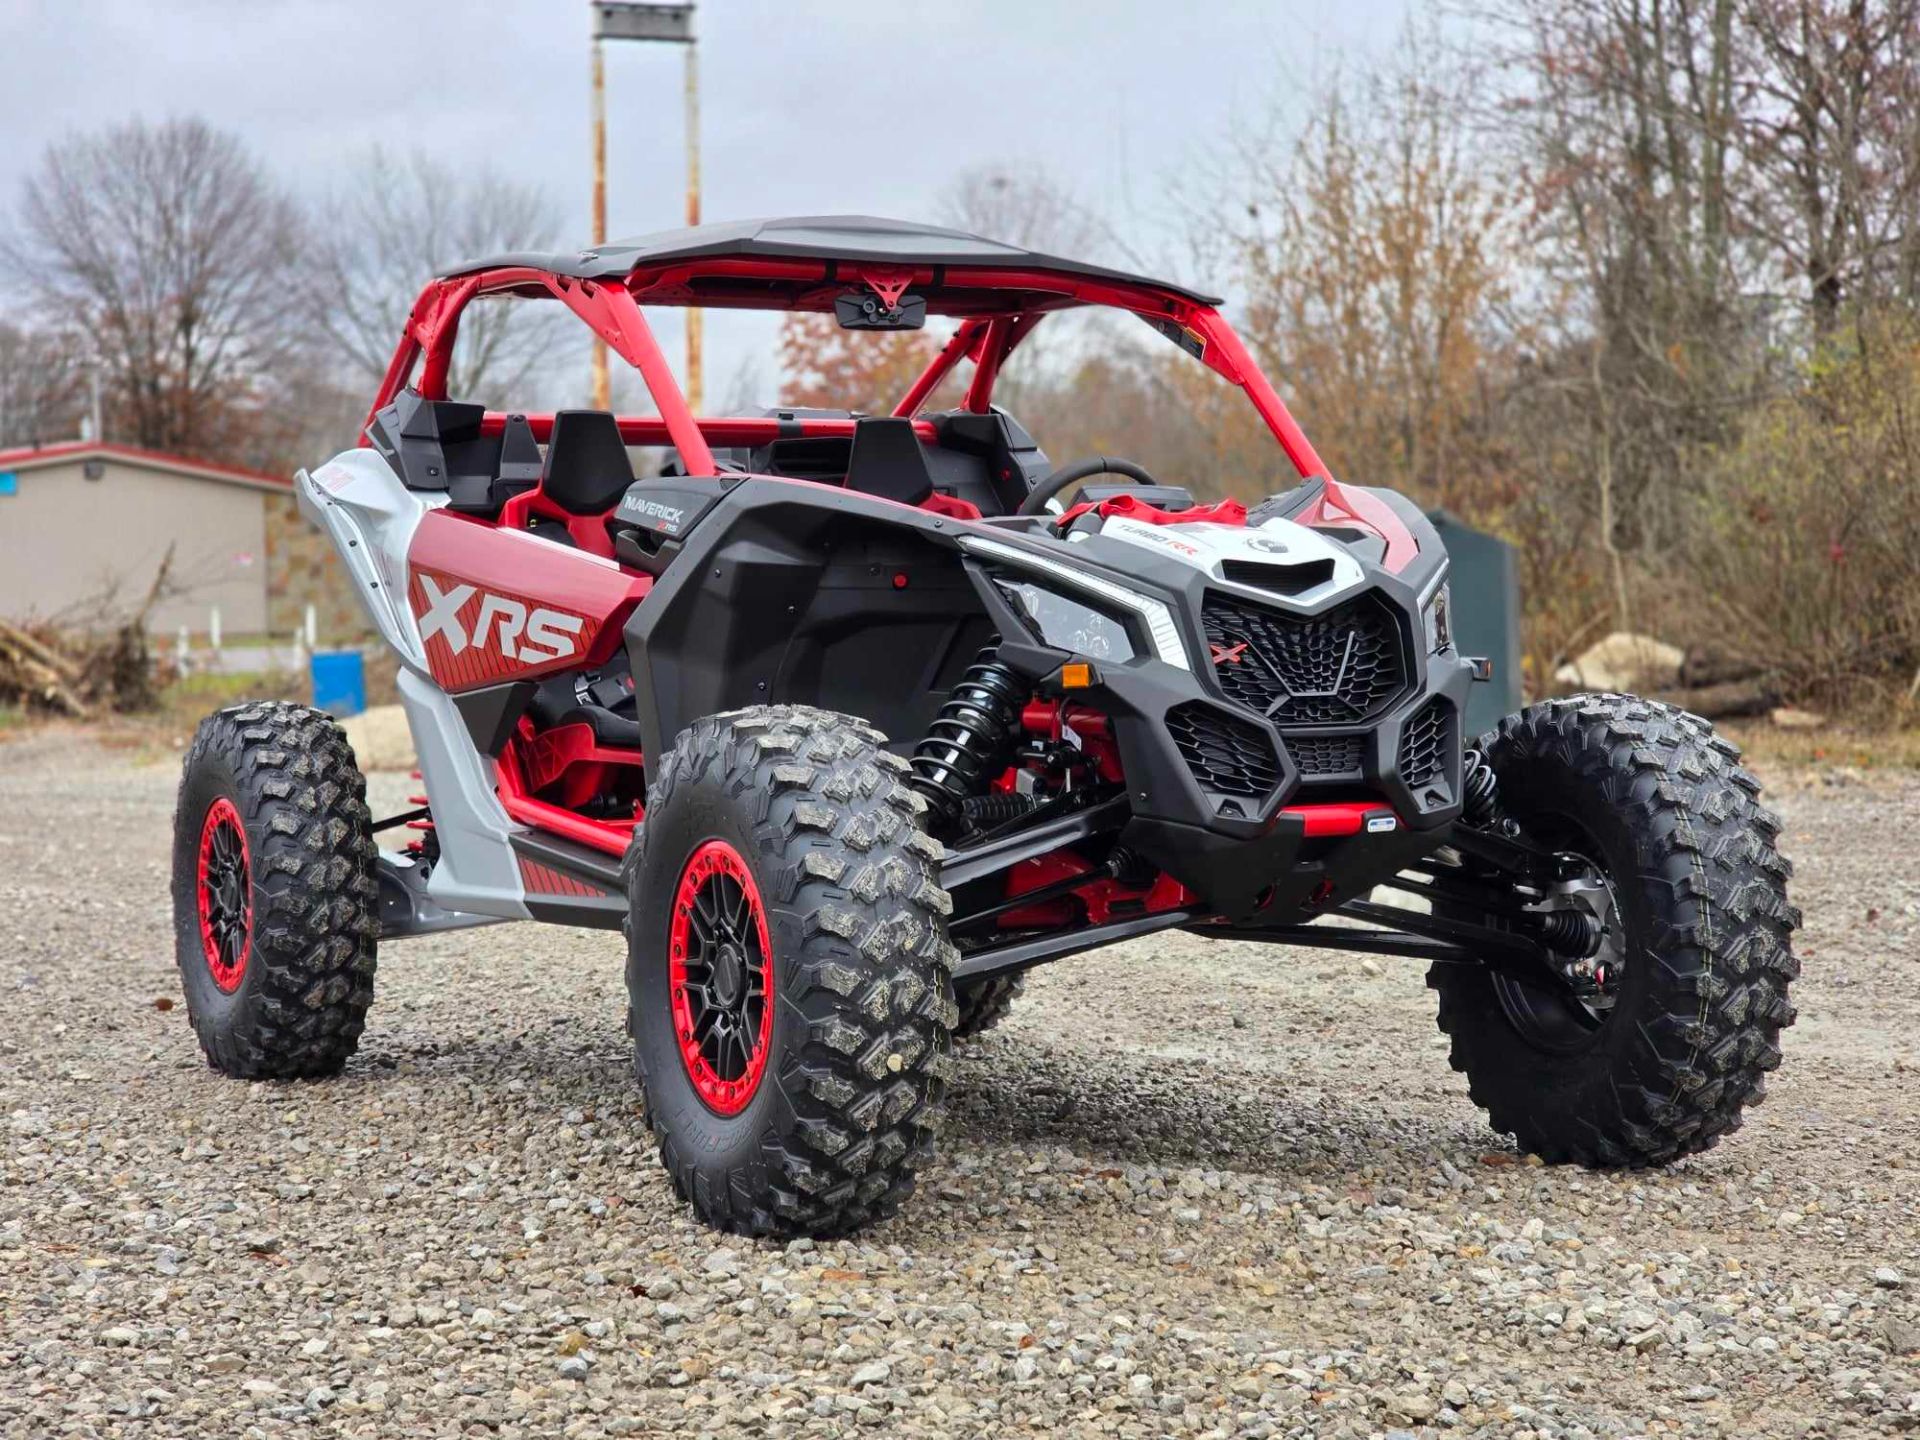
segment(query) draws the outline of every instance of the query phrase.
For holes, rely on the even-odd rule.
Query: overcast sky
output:
[[[1279,0],[1176,4],[1138,0],[814,0],[702,0],[699,11],[705,218],[848,212],[935,219],[940,192],[958,172],[976,164],[1038,165],[1145,250],[1155,250],[1168,179],[1217,147],[1236,118],[1258,118],[1344,60],[1392,45],[1407,9],[1402,0]],[[566,0],[0,0],[0,199],[11,209],[22,179],[49,140],[121,118],[197,114],[243,135],[285,185],[310,194],[351,180],[353,160],[371,143],[425,148],[449,162],[487,162],[539,182],[576,222],[567,239],[588,237],[588,3]],[[680,55],[671,46],[608,46],[609,231],[615,237],[678,225],[684,201]],[[724,398],[738,369],[756,356],[768,391],[777,382],[768,327],[722,316],[707,379],[710,402]]]

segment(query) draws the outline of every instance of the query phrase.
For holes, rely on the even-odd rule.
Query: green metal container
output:
[[[1493,667],[1492,681],[1471,687],[1465,731],[1470,739],[1493,728],[1501,717],[1519,710],[1523,702],[1519,594],[1513,547],[1496,537],[1471,528],[1444,510],[1428,512],[1450,556],[1451,617],[1455,643],[1462,654],[1488,657]]]

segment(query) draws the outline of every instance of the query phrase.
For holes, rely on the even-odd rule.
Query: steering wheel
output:
[[[1096,456],[1062,466],[1037,483],[1015,511],[1015,515],[1028,516],[1041,514],[1049,501],[1072,484],[1099,474],[1110,474],[1123,477],[1137,484],[1151,486],[1159,482],[1143,467],[1129,460],[1103,456]]]

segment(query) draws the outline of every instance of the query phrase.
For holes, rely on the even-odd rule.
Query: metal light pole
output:
[[[593,162],[592,243],[597,248],[606,242],[606,145],[603,40],[650,40],[684,45],[687,166],[686,216],[689,227],[700,223],[698,72],[693,20],[694,3],[640,3],[636,0],[592,0],[594,23],[592,38],[592,158]],[[702,318],[700,310],[689,307],[685,313],[687,352],[685,391],[689,407],[697,414],[702,408]],[[604,341],[596,337],[593,352],[594,407],[604,410],[611,407],[607,351]]]

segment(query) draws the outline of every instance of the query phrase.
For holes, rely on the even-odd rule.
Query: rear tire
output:
[[[959,1017],[953,1031],[955,1039],[970,1039],[996,1026],[1009,1012],[1024,988],[1024,975],[992,976],[957,988],[956,996]]]
[[[373,995],[378,922],[375,850],[363,780],[344,734],[332,716],[292,704],[269,702],[230,707],[203,721],[187,754],[177,803],[172,884],[178,960],[188,1015],[211,1067],[245,1079],[314,1077],[337,1073],[356,1048]]]
[[[942,848],[918,826],[924,803],[904,782],[906,764],[881,748],[884,737],[860,720],[805,707],[771,706],[709,717],[684,730],[658,770],[627,860],[629,1025],[648,1114],[668,1176],[708,1224],[736,1233],[790,1237],[842,1234],[893,1214],[930,1158],[949,1071],[954,951],[944,929],[951,902],[936,880]]]
[[[1800,916],[1785,898],[1790,864],[1775,848],[1779,819],[1758,803],[1759,784],[1705,720],[1670,706],[1623,695],[1585,695],[1539,704],[1504,720],[1483,747],[1499,783],[1499,808],[1532,836],[1585,853],[1611,887],[1623,938],[1623,974],[1610,1010],[1601,1017],[1543,987],[1518,985],[1475,963],[1436,962],[1427,979],[1439,996],[1438,1027],[1451,1038],[1450,1060],[1494,1126],[1546,1161],[1610,1167],[1660,1165],[1714,1146],[1764,1094],[1764,1075],[1780,1062],[1779,1033],[1795,1018],[1787,988],[1799,969],[1788,942]]]

